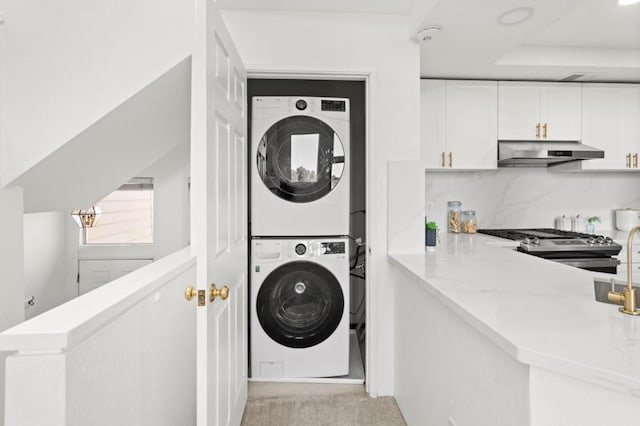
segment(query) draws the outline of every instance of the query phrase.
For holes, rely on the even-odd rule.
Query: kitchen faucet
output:
[[[636,232],[640,231],[640,226],[635,226],[630,231],[627,240],[627,287],[622,292],[608,291],[608,297],[609,301],[623,304],[623,306],[619,308],[619,311],[623,313],[636,316],[640,316],[640,311],[637,307],[636,289],[633,287],[632,278],[632,244],[633,238]]]

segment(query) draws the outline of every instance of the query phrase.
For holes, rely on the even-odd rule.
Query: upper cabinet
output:
[[[427,164],[427,168],[440,170],[455,169],[497,169],[497,81],[434,80],[421,80],[421,100],[422,158]]]
[[[605,158],[582,162],[581,166],[583,170],[632,170],[639,171],[638,157],[640,152],[640,86],[629,84],[609,84],[583,83],[583,136],[582,140],[584,144],[605,150]]]
[[[498,139],[516,141],[518,140],[579,141],[583,138],[581,134],[582,108],[582,91],[581,84],[573,83],[506,82],[500,81],[498,91]]]

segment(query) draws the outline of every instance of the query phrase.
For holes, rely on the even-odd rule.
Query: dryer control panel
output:
[[[345,252],[345,243],[343,242],[324,242],[326,243],[321,243],[323,248],[324,253],[322,254],[344,254]]]

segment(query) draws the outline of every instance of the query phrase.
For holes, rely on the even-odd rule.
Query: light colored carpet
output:
[[[341,388],[340,385],[329,388],[318,389],[314,391],[309,384],[304,387],[294,387],[282,388],[270,395],[263,391],[259,392],[250,392],[241,424],[245,426],[322,426],[326,425],[355,426],[361,425],[372,426],[402,426],[406,425],[394,399],[390,397],[370,398],[361,387]],[[300,391],[298,393],[288,392],[292,390]]]

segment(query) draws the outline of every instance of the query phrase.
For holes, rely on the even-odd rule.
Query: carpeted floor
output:
[[[302,387],[298,393],[272,392],[250,392],[241,424],[245,426],[316,426],[333,425],[356,426],[360,425],[373,426],[402,426],[406,425],[393,397],[370,398],[363,390],[357,391],[344,391],[335,387],[324,392],[313,391],[307,392]]]

